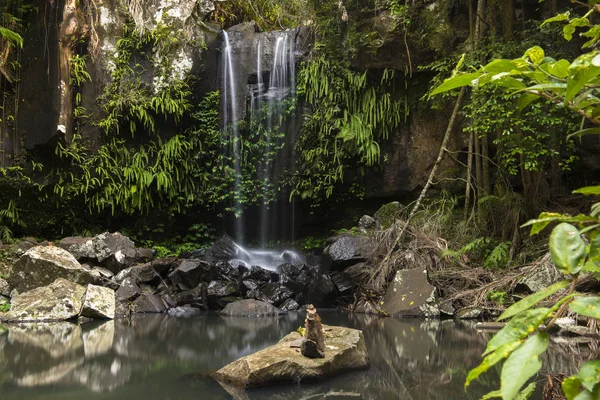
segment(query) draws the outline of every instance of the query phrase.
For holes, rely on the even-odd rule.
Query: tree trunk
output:
[[[469,215],[469,210],[471,199],[472,172],[473,148],[473,139],[474,133],[471,132],[469,136],[468,154],[467,165],[466,189],[465,192],[464,219],[466,221]]]
[[[515,13],[514,2],[511,0],[499,0],[498,3],[499,11],[499,15],[501,20],[503,37],[505,40],[509,41],[513,39],[513,35],[515,22]]]
[[[485,33],[486,29],[486,23],[484,19],[485,13],[485,0],[478,0],[477,5],[475,17],[476,21],[475,26],[475,49],[477,49],[480,41],[483,37]]]
[[[487,133],[482,136],[481,141],[481,150],[482,168],[483,182],[482,182],[484,193],[488,195],[492,193],[491,179],[489,163],[489,154],[488,135]]]
[[[476,180],[475,184],[476,188],[476,201],[483,197],[483,189],[482,185],[483,181],[483,174],[481,158],[481,154],[480,150],[481,148],[479,136],[474,132],[474,146],[475,168],[475,172]]]

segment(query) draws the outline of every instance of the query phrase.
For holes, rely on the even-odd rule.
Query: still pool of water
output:
[[[212,312],[187,318],[162,315],[142,315],[126,320],[78,325],[67,323],[15,325],[0,325],[0,399],[118,399],[133,400],[166,399],[232,399],[231,395],[210,378],[209,374],[230,362],[273,344],[286,334],[302,325],[304,315],[293,313],[277,318],[243,318],[221,317]],[[497,385],[497,372],[470,387],[468,393],[463,390],[464,379],[469,370],[478,364],[489,335],[477,331],[472,324],[453,321],[386,319],[362,315],[351,315],[325,310],[320,313],[325,324],[344,325],[363,330],[372,365],[368,371],[348,373],[320,383],[281,386],[238,394],[237,398],[297,400],[336,399],[477,399]]]

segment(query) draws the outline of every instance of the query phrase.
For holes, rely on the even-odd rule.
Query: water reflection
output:
[[[232,399],[231,395],[210,378],[210,373],[238,358],[266,347],[302,324],[302,315],[294,313],[278,318],[254,319],[223,317],[208,313],[190,318],[180,318],[164,315],[138,316],[129,321],[114,321],[77,325],[69,323],[36,324],[0,326],[0,399],[167,399]],[[488,339],[487,335],[476,331],[472,325],[450,321],[432,321],[385,319],[364,315],[348,316],[340,313],[323,311],[322,316],[327,324],[352,326],[363,330],[372,364],[371,370],[343,375],[325,382],[252,390],[247,393],[233,393],[234,398],[296,400],[333,398],[362,399],[475,399],[497,386],[497,371],[464,392],[463,385],[467,372],[477,364]],[[572,363],[573,353],[556,351],[545,365],[552,372],[562,371]],[[577,357],[584,355],[581,348],[577,347]]]

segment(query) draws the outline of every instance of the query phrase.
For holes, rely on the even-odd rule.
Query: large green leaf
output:
[[[587,186],[573,191],[573,193],[575,193],[587,195],[600,195],[600,186]]]
[[[559,290],[565,288],[569,285],[570,280],[563,280],[552,285],[541,291],[535,293],[524,298],[511,306],[501,314],[498,320],[501,320],[509,318],[515,315],[532,307],[540,301],[546,298],[555,293]]]
[[[579,297],[574,300],[569,304],[569,308],[576,313],[594,318],[600,319],[600,297],[596,296],[587,296],[583,297]]]
[[[525,93],[520,96],[519,97],[516,104],[517,110],[520,112],[524,110],[528,105],[537,100],[541,99],[542,98],[538,95],[529,93]]]
[[[493,337],[489,341],[484,354],[488,354],[496,350],[503,345],[522,339],[531,333],[535,332],[541,323],[548,317],[552,310],[548,308],[537,308],[524,311],[516,315]]]
[[[457,75],[446,80],[442,84],[432,91],[431,95],[436,95],[440,93],[448,91],[459,87],[472,85],[473,81],[481,77],[482,73],[478,72],[470,73]]]
[[[22,36],[15,32],[7,28],[1,27],[0,25],[0,36],[11,42],[12,42],[16,43],[18,47],[23,47],[23,40]]]
[[[592,360],[584,363],[581,367],[577,375],[581,382],[584,387],[591,392],[593,392],[595,387],[600,381],[600,360]]]
[[[506,343],[498,348],[493,352],[485,357],[481,364],[470,371],[466,379],[464,387],[467,388],[472,381],[478,378],[481,374],[485,372],[490,368],[505,358],[521,344],[521,340],[517,340],[509,343]]]
[[[521,226],[524,227],[532,225],[530,235],[535,235],[541,231],[551,222],[568,217],[568,215],[557,213],[544,212],[539,215],[538,219],[530,220],[526,223]]]
[[[596,77],[600,74],[600,67],[588,66],[589,67],[576,70],[575,74],[570,77],[567,82],[567,89],[565,95],[565,103],[572,99],[586,84],[589,84],[592,79]]]
[[[576,274],[581,270],[586,254],[586,245],[581,236],[577,228],[570,224],[566,223],[561,223],[554,228],[550,236],[549,245],[551,255],[553,261],[561,272],[571,274]]]
[[[503,400],[513,400],[521,388],[532,376],[538,372],[542,364],[538,357],[547,349],[548,343],[548,335],[545,333],[539,333],[528,338],[523,344],[513,351],[503,365],[501,376],[501,391]]]
[[[510,72],[514,70],[518,70],[519,66],[514,61],[505,59],[495,59],[482,68],[487,73],[494,74],[498,74],[504,72]]]
[[[579,394],[581,386],[581,380],[576,376],[571,376],[562,381],[562,386],[563,392],[567,400],[572,400]]]
[[[533,64],[538,65],[544,60],[545,56],[544,50],[541,47],[537,46],[533,46],[525,52],[525,56],[529,58]]]

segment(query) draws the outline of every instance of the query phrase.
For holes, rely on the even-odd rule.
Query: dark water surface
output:
[[[187,318],[159,315],[136,316],[130,321],[114,321],[77,325],[69,323],[14,325],[0,325],[0,399],[116,399],[137,400],[160,399],[232,399],[230,395],[207,375],[238,358],[267,347],[302,324],[303,315],[294,313],[278,318],[225,318],[212,313]],[[477,331],[473,324],[450,321],[386,319],[363,315],[355,316],[332,311],[320,311],[325,324],[346,326],[363,329],[372,365],[368,371],[349,373],[320,383],[283,386],[249,391],[248,399],[310,400],[315,399],[477,399],[497,386],[497,373],[493,373],[464,392],[463,385],[467,372],[479,362],[489,336]]]

